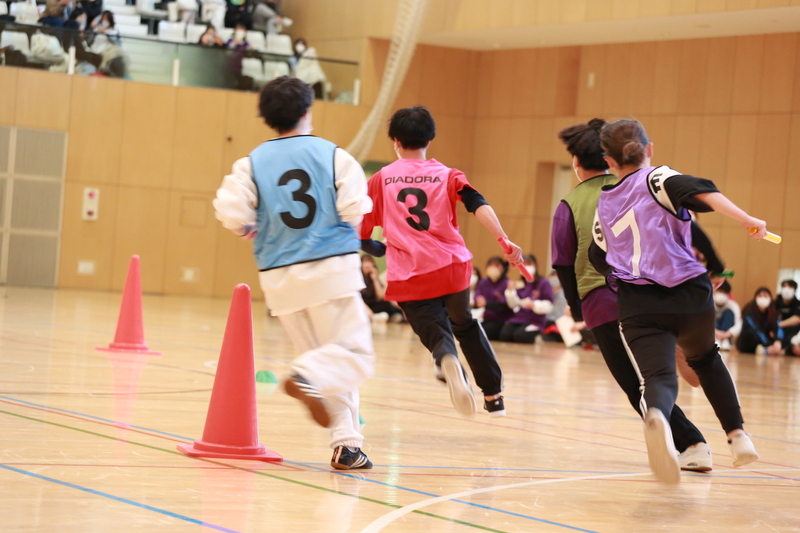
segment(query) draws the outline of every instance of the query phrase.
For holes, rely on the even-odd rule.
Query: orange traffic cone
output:
[[[256,389],[250,287],[245,284],[238,284],[234,291],[202,439],[190,444],[177,445],[179,451],[191,457],[238,459],[283,462],[283,457],[259,444],[256,396]]]
[[[144,334],[142,313],[139,255],[133,255],[130,262],[114,341],[107,347],[97,347],[96,349],[101,351],[122,352],[155,355],[161,355],[156,351],[150,351],[148,346],[144,341]]]

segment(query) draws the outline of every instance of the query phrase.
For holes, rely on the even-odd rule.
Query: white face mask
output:
[[[236,30],[234,33],[234,37],[236,40],[243,41],[246,35],[246,30]]]
[[[729,295],[721,292],[716,292],[713,297],[715,304],[720,307],[724,305],[729,301]]]
[[[531,276],[534,276],[535,272],[535,267],[532,265],[525,265],[526,271],[527,269]]]
[[[486,271],[488,278],[494,282],[499,280],[502,274],[502,269],[495,266],[487,267]]]
[[[470,283],[470,287],[475,287],[479,279],[477,275],[473,273],[471,277]]]
[[[295,50],[297,54],[301,54],[306,50],[306,46],[304,44],[300,43],[299,42],[296,46],[295,44]]]
[[[792,300],[795,296],[796,290],[791,287],[786,286],[788,287],[782,287],[780,292],[781,296],[784,300]]]
[[[762,311],[768,308],[771,302],[771,298],[767,296],[760,296],[755,299],[756,303],[756,304]]]

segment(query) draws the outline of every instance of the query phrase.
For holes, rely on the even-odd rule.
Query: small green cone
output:
[[[256,383],[278,383],[277,379],[273,372],[269,371],[258,371],[256,374]]]
[[[361,415],[359,413],[359,425],[363,427],[366,423]]]

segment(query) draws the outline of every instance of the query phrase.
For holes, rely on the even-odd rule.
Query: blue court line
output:
[[[484,505],[459,499],[447,500],[495,512],[525,519],[586,533],[599,533],[599,532],[548,520]],[[418,490],[366,478],[362,478],[355,475],[337,471],[332,473],[345,477],[368,482],[409,492],[425,496],[436,498],[441,497],[441,495]],[[329,472],[329,470],[315,466],[311,463],[302,463],[283,460],[285,463],[321,471]]]
[[[227,533],[240,533],[235,530],[226,528],[195,519],[169,511],[117,496],[78,485],[41,475],[31,472],[6,465],[0,463],[1,468],[38,479],[75,489],[94,495],[99,496],[130,505],[151,511],[174,518]]]
[[[121,426],[137,429],[145,430],[150,432],[177,438],[193,442],[194,439],[166,432],[156,430],[149,428],[134,425],[94,416],[79,412],[72,411],[26,401],[11,397],[0,395],[0,399],[4,399],[31,406],[49,409],[55,411],[77,415],[87,418],[115,424]]]

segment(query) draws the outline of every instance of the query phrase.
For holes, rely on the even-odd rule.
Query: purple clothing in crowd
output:
[[[552,231],[552,265],[567,266],[574,265],[577,254],[577,237],[573,215],[568,205],[564,202],[560,202],[555,212]],[[591,291],[581,302],[581,311],[587,327],[591,329],[618,319],[616,295],[606,286]]]
[[[532,300],[547,300],[552,302],[554,298],[552,286],[546,278],[540,277],[532,282],[526,282],[524,287],[517,290],[517,294],[520,300],[528,298]],[[534,313],[532,309],[526,308],[521,308],[506,322],[514,324],[528,324],[536,326],[540,330],[544,330],[547,320],[547,315]]]
[[[505,295],[505,291],[508,285],[508,279],[504,277],[494,283],[489,277],[484,277],[477,282],[474,295],[476,301],[478,296],[485,298],[487,305],[484,312],[483,320],[491,322],[505,322],[513,315],[513,311],[507,307]],[[498,303],[504,306],[502,310],[492,308],[493,303]]]

